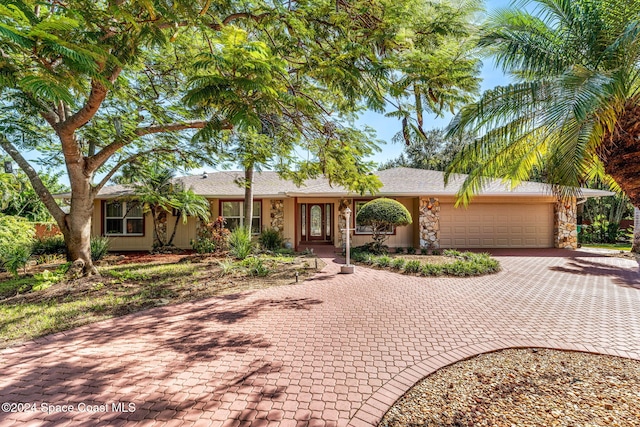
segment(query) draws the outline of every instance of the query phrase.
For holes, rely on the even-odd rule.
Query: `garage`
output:
[[[510,203],[471,203],[467,208],[461,207],[455,209],[453,204],[443,203],[441,207],[440,216],[440,240],[442,248],[549,248],[554,246],[553,239],[553,204],[549,203],[516,204]]]

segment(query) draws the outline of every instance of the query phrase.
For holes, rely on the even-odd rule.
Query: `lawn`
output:
[[[116,265],[99,267],[100,276],[67,282],[64,275],[65,265],[61,263],[48,265],[46,269],[17,278],[11,278],[7,275],[0,276],[0,349],[23,341],[105,319],[155,307],[268,287],[295,284],[297,274],[299,282],[312,275],[324,265],[320,260],[304,256],[262,255],[239,261],[219,257],[195,255],[181,256],[153,256],[118,259]]]
[[[584,243],[580,246],[587,248],[611,249],[614,249],[624,251],[630,251],[631,249],[631,244],[629,243],[618,243],[612,244],[602,243],[598,243],[588,244]]]

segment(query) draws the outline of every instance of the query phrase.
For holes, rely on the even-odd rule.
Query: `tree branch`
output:
[[[20,153],[16,147],[2,134],[0,134],[0,146],[6,151],[25,173],[29,179],[35,191],[39,198],[45,205],[60,227],[65,226],[65,214],[55,201],[50,192],[43,183],[38,174],[35,170]]]
[[[205,127],[208,121],[192,121],[190,122],[176,123],[161,125],[153,125],[145,127],[140,127],[135,130],[134,134],[139,137],[152,134],[177,131],[189,129],[201,129]],[[88,159],[88,164],[87,168],[91,171],[94,171],[106,163],[111,156],[119,150],[132,142],[134,138],[128,139],[119,139],[102,148],[98,153]],[[232,124],[225,124],[221,129],[232,129]]]
[[[79,128],[83,126],[91,120],[95,115],[105,99],[107,95],[108,91],[104,84],[95,79],[93,79],[91,83],[91,91],[83,107],[67,119],[64,117],[61,118],[62,123],[59,125],[60,131],[72,133]],[[117,67],[116,68],[107,79],[112,83],[115,81],[121,72],[121,68]]]

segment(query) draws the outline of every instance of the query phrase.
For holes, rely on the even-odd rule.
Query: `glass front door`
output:
[[[332,233],[331,229],[332,225],[331,218],[331,204],[324,204],[316,203],[314,204],[300,204],[300,218],[301,230],[300,235],[302,241],[331,241]]]

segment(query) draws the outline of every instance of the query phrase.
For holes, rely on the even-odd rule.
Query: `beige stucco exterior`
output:
[[[540,197],[502,197],[496,196],[476,197],[468,207],[454,207],[455,199],[451,196],[425,196],[418,197],[395,197],[412,213],[413,225],[398,228],[387,240],[388,247],[421,247],[420,214],[420,200],[439,200],[438,234],[439,248],[510,247],[554,247],[554,198],[550,196]],[[296,248],[310,243],[302,240],[299,209],[302,204],[331,204],[332,242],[314,242],[334,245],[337,249],[342,244],[339,217],[340,198],[328,197],[280,197],[280,203],[271,204],[271,198],[256,199],[261,201],[262,229],[271,227],[273,206],[282,206],[284,220],[282,236]],[[153,224],[148,214],[145,218],[144,236],[111,236],[111,251],[147,251],[153,247]],[[192,240],[196,238],[198,221],[190,217],[186,224],[179,220],[174,244],[181,249],[190,249]],[[97,200],[94,207],[93,235],[101,235],[103,228],[103,201]],[[356,234],[352,232],[352,246],[360,246],[371,241],[370,234]],[[216,199],[210,199],[212,220],[220,214],[220,201],[237,199]],[[175,217],[169,214],[167,234],[171,235],[175,222]],[[366,199],[348,198],[351,207],[355,202]]]

